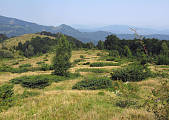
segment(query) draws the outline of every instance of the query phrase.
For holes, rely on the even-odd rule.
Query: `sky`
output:
[[[106,25],[130,25],[146,27],[161,28],[169,28],[169,0],[0,0],[0,15],[6,16],[8,17],[12,17],[23,20],[36,23],[43,25],[47,25],[56,26],[60,24],[77,25],[101,26]]]

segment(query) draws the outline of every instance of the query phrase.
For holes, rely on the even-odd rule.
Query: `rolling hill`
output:
[[[73,37],[82,41],[83,42],[88,42],[93,41],[91,42],[97,43],[98,40],[105,40],[105,36],[106,37],[111,34],[116,34],[119,38],[123,39],[133,39],[135,36],[129,32],[125,32],[128,31],[128,26],[119,27],[121,26],[108,26],[97,29],[97,31],[87,32],[82,32],[79,30],[67,25],[63,24],[57,27],[52,26],[48,26],[40,25],[33,23],[20,20],[15,18],[11,18],[2,16],[0,16],[0,33],[6,34],[8,37],[15,36],[19,36],[25,34],[34,33],[44,31],[52,32],[53,33],[57,33],[59,32]],[[157,34],[148,34],[144,36],[150,38],[157,38],[161,40],[169,40],[169,35]],[[141,30],[144,32],[150,31],[150,29],[147,29],[147,31],[144,29]]]

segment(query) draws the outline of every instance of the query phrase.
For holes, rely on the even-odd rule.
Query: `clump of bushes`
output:
[[[85,62],[87,63],[83,63],[83,65],[90,65],[90,62]]]
[[[92,68],[82,68],[75,71],[80,72],[87,72],[100,73],[108,73],[110,71],[106,69],[102,69]]]
[[[90,90],[103,89],[107,88],[112,87],[112,82],[109,78],[105,77],[97,77],[99,78],[92,77],[94,78],[89,78],[81,81],[75,84],[72,88],[73,89],[83,90],[88,89]]]
[[[91,63],[90,66],[91,67],[98,67],[111,66],[120,66],[122,64],[120,63],[105,62],[93,62],[95,63]]]
[[[0,111],[5,110],[3,109],[7,109],[13,105],[13,96],[14,94],[13,85],[9,84],[3,84],[5,85],[1,85],[0,88]]]
[[[18,67],[20,68],[27,67],[31,67],[33,65],[29,64],[23,64]]]
[[[73,79],[80,76],[78,73],[71,74],[71,72],[68,77],[63,76],[49,75],[44,75],[28,76],[24,76],[12,79],[13,80],[10,80],[11,83],[16,84],[20,84],[24,87],[31,88],[37,88],[41,89],[45,88],[45,87],[50,85],[52,82],[56,82],[70,79]]]
[[[111,79],[114,80],[122,80],[123,82],[132,81],[132,82],[139,81],[143,80],[151,76],[151,72],[149,68],[146,66],[141,65],[137,64],[130,64],[129,66],[119,69],[113,71],[115,72],[111,73]]]
[[[37,88],[41,89],[51,84],[50,79],[46,77],[42,76],[25,76],[23,77],[14,79],[11,81],[14,81],[14,83],[20,83],[23,87],[32,88]]]
[[[42,61],[40,61],[35,64],[41,65],[39,64],[44,64],[46,62]]]

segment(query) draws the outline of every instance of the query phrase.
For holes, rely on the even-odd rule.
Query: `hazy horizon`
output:
[[[129,25],[139,27],[143,27],[163,29],[169,29],[169,16],[167,13],[169,10],[169,0],[158,1],[160,0],[142,0],[138,1],[132,0],[117,0],[119,1],[113,0],[106,0],[102,1],[96,0],[84,0],[86,1],[78,0],[68,0],[70,1],[62,0],[28,0],[30,1],[17,0],[13,1],[9,0],[2,0],[0,6],[0,15],[20,19],[26,21],[32,22],[43,25],[57,26],[61,24],[65,24],[73,26],[74,25],[81,25],[93,27],[99,26],[116,25]]]

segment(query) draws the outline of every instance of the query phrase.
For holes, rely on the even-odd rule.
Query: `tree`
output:
[[[124,48],[124,55],[127,57],[131,57],[132,55],[131,51],[127,45],[125,45]]]
[[[161,47],[161,51],[160,51],[162,55],[164,55],[168,56],[169,54],[169,50],[167,45],[166,42],[162,42]]]
[[[97,48],[101,50],[105,49],[104,48],[104,42],[100,40],[98,42]]]
[[[71,46],[70,44],[64,35],[61,35],[60,39],[58,40],[58,44],[56,50],[56,55],[53,60],[54,70],[54,74],[56,75],[63,76],[67,76],[68,74],[67,70],[71,67],[70,59],[71,57]]]
[[[26,57],[30,57],[34,55],[34,49],[32,45],[28,45],[28,49],[27,47],[24,53],[24,54]]]

